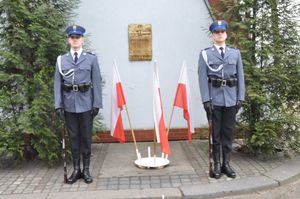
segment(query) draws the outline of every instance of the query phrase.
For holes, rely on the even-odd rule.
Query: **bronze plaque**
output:
[[[152,29],[151,24],[130,24],[128,27],[129,47],[129,60],[132,61],[137,61],[152,60]]]

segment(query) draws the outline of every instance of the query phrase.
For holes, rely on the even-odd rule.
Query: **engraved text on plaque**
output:
[[[132,61],[137,61],[152,60],[152,31],[151,24],[130,24],[128,27],[129,47],[129,60]]]

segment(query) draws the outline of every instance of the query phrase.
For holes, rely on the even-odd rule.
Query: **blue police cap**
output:
[[[85,29],[83,27],[76,25],[71,25],[73,26],[69,26],[66,30],[68,36],[74,35],[78,35],[83,36],[84,32],[85,34]]]
[[[210,26],[209,29],[212,33],[216,31],[217,30],[224,30],[226,31],[228,27],[228,23],[226,21],[222,20],[218,20],[214,21]]]

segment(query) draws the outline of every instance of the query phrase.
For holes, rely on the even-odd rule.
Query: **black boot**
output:
[[[230,161],[230,153],[223,153],[223,164],[221,168],[221,172],[227,175],[227,177],[234,178],[236,177],[236,175],[235,171],[231,168],[229,163]]]
[[[217,179],[219,179],[221,176],[221,168],[220,157],[220,153],[218,152],[213,152],[214,167],[213,172],[213,174],[212,172],[214,178]]]
[[[91,176],[89,171],[90,159],[88,158],[84,158],[83,161],[83,171],[82,176],[85,182],[89,184],[90,182],[91,184],[93,180]]]
[[[71,175],[67,180],[68,185],[69,184],[72,184],[76,182],[77,180],[81,178],[80,160],[81,159],[73,159],[73,164],[74,170]]]

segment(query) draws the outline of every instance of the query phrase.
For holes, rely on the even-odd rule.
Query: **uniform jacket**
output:
[[[92,110],[92,108],[102,108],[102,90],[101,83],[102,81],[97,56],[87,52],[83,51],[80,56],[76,64],[74,63],[73,58],[70,52],[61,55],[61,69],[63,73],[67,73],[70,69],[74,69],[74,77],[66,77],[61,75],[58,68],[58,63],[56,63],[54,86],[55,109],[60,108],[64,108],[66,112],[80,113]],[[62,83],[67,84],[77,84],[92,83],[92,87],[86,92],[74,91],[67,92],[63,91],[61,87]]]
[[[240,51],[237,49],[226,46],[225,49],[225,55],[223,59],[218,50],[214,45],[212,47],[205,49],[207,56],[207,62],[210,67],[214,69],[218,68],[223,63],[223,69],[217,72],[215,72],[209,69],[201,53],[200,54],[198,64],[198,69],[199,83],[202,100],[203,103],[208,101],[212,101],[212,104],[218,106],[223,106],[228,107],[235,106],[238,100],[244,101],[245,95],[245,88],[243,66]],[[237,78],[237,85],[232,87],[226,86],[217,87],[213,87],[208,81],[208,77],[228,79],[235,77]]]

